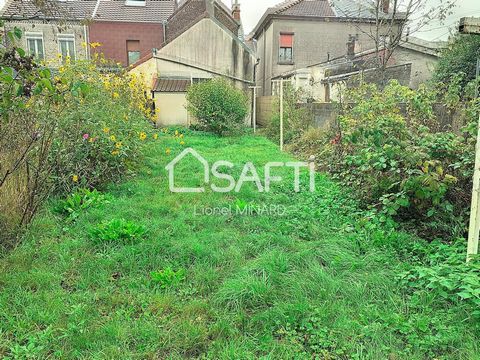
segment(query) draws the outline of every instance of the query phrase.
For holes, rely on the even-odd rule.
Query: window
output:
[[[140,41],[136,40],[127,40],[127,47],[128,61],[128,65],[132,65],[137,62],[140,58]]]
[[[61,54],[64,61],[68,56],[71,60],[75,60],[75,40],[74,35],[60,35],[59,38],[59,46],[60,54]]]
[[[26,33],[27,48],[30,55],[34,56],[37,60],[44,60],[45,58],[44,49],[43,38],[43,34],[41,33]]]
[[[146,1],[144,0],[126,0],[125,5],[128,6],[146,6]]]
[[[280,36],[279,58],[279,63],[292,64],[293,62],[293,39],[294,35],[292,34],[281,33]]]

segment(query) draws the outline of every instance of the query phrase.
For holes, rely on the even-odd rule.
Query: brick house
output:
[[[65,1],[49,0],[44,3],[44,11],[40,11],[33,0],[9,0],[2,13],[2,18],[6,20],[6,31],[18,26],[25,34],[20,45],[42,60],[47,60],[53,65],[58,62],[58,53],[68,55],[73,59],[88,59],[94,52],[103,53],[106,58],[126,66],[131,65],[146,55],[152,53],[152,49],[161,48],[165,42],[164,32],[166,25],[166,21],[173,13],[177,5],[176,0],[81,0]],[[85,43],[99,43],[103,46],[91,50]]]
[[[240,5],[235,2],[231,11],[221,0],[185,0],[168,20],[166,28],[166,42],[163,47],[138,62],[131,72],[143,75],[152,92],[159,115],[158,123],[162,125],[188,125],[192,120],[186,110],[186,90],[193,83],[216,77],[226,78],[239,88],[245,89],[254,84],[254,68],[256,61],[256,57],[253,51],[244,43],[240,15]]]
[[[173,13],[176,7],[176,0],[147,0],[143,1],[133,0],[122,1],[116,0],[98,0],[98,4],[92,15],[92,21],[89,27],[89,34],[90,42],[97,42],[103,45],[93,51],[103,53],[105,57],[127,66],[132,65],[145,56],[152,53],[152,50],[161,48],[165,41],[165,33],[166,21]]]
[[[17,45],[25,49],[39,60],[47,61],[53,66],[59,65],[67,56],[74,60],[88,59],[90,54],[87,46],[83,46],[88,40],[88,27],[85,20],[90,17],[97,2],[89,0],[66,2],[47,2],[42,12],[30,1],[8,0],[0,16],[5,20],[5,31],[11,30],[16,27],[22,30],[23,36]],[[63,58],[58,58],[60,53]]]
[[[372,3],[368,0],[288,0],[268,9],[254,29],[251,35],[256,45],[257,53],[261,61],[257,69],[256,80],[257,85],[261,87],[259,94],[267,96],[272,94],[272,80],[282,74],[307,67],[312,64],[343,56],[345,52],[345,44],[353,35],[356,39],[356,51],[360,52],[373,48],[375,44],[369,33],[375,25],[375,18],[371,10]],[[382,7],[385,17],[391,16],[389,9],[389,0],[382,0]]]

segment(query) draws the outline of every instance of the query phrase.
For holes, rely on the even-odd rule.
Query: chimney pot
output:
[[[238,0],[235,0],[232,5],[232,17],[238,22],[242,21],[241,20],[241,14],[240,5],[238,2]]]
[[[381,4],[382,11],[387,14],[389,13],[390,5],[390,0],[380,0]]]

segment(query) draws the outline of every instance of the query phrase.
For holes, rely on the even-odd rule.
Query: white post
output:
[[[284,113],[283,100],[284,102],[283,95],[284,91],[283,90],[283,84],[284,80],[282,78],[280,81],[280,150],[283,151],[284,147],[284,128],[283,124],[284,120]]]
[[[256,109],[257,99],[256,101],[257,95],[257,89],[261,88],[258,86],[251,86],[250,89],[253,89],[253,112],[252,116],[253,128],[254,133],[256,133],[256,129],[257,125],[256,120]]]
[[[480,223],[480,203],[479,205],[480,197],[480,116],[479,119],[477,134],[477,140],[475,152],[475,164],[473,182],[473,186],[471,207],[469,231],[467,253],[467,262],[471,260],[472,255],[477,255],[479,247]],[[477,59],[476,79],[478,79],[480,74],[480,58]],[[475,93],[478,98],[478,86]]]

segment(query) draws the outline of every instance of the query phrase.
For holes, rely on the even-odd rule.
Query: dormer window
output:
[[[146,0],[126,0],[125,5],[128,6],[146,6]]]

